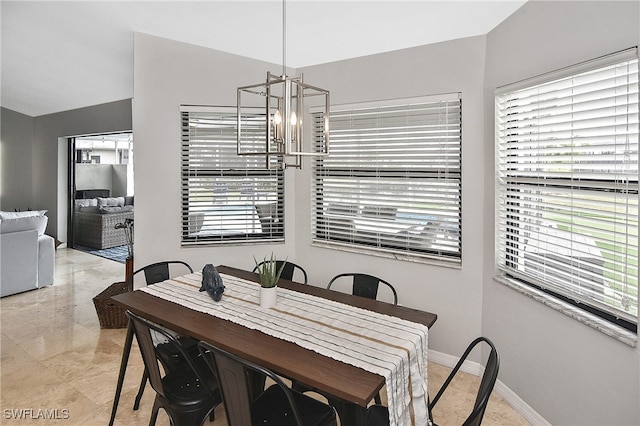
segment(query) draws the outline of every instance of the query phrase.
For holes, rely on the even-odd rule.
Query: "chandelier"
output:
[[[304,83],[302,75],[292,77],[286,75],[286,2],[283,0],[283,48],[282,75],[278,76],[268,72],[265,82],[237,88],[237,155],[264,156],[268,169],[302,168],[302,160],[304,156],[329,155],[329,91]],[[314,115],[323,121],[322,133],[313,138],[315,142],[313,146],[305,142],[303,119],[305,111],[305,99],[314,109]]]

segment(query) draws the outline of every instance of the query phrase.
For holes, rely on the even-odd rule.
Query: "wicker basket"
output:
[[[126,282],[117,282],[112,284],[99,294],[93,298],[94,305],[96,310],[101,328],[110,329],[124,328],[127,327],[128,319],[125,313],[125,309],[111,300],[111,297],[129,291]]]

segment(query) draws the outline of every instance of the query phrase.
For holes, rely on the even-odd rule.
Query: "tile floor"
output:
[[[109,420],[125,333],[124,329],[112,330],[100,329],[92,298],[109,285],[124,278],[124,264],[63,247],[56,252],[56,274],[54,286],[0,299],[0,424],[38,425],[49,424],[74,425],[107,425]],[[148,421],[153,400],[153,390],[147,386],[139,411],[132,411],[132,404],[142,373],[142,361],[135,347],[132,352],[116,421],[117,425],[146,425]],[[474,400],[478,379],[471,375],[464,374],[454,381],[434,412],[434,417],[441,426],[461,424]],[[483,421],[487,425],[525,425],[529,424],[504,401],[493,394]],[[449,372],[446,367],[432,363],[429,367],[429,386],[434,394]],[[223,406],[216,408],[216,420],[208,425],[226,426]],[[157,425],[169,425],[168,417],[161,411]]]

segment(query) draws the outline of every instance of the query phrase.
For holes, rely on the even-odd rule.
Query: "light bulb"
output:
[[[282,118],[281,114],[279,110],[276,110],[276,111],[273,117],[273,123],[277,126],[279,126],[282,122]]]
[[[292,111],[290,118],[290,124],[293,126],[297,125],[297,117],[295,111]]]

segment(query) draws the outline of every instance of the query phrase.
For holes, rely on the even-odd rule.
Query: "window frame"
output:
[[[553,230],[546,224],[533,223],[532,229],[547,229],[538,235],[547,235],[537,242],[540,256],[548,261],[549,268],[535,273],[526,269],[526,248],[521,248],[526,238],[522,224],[526,221],[525,217],[533,217],[525,209],[544,212],[543,208],[548,207],[548,201],[543,201],[542,197],[552,196],[541,194],[565,191],[571,193],[576,207],[571,206],[573,224],[576,216],[586,208],[578,204],[583,196],[583,203],[593,203],[617,193],[625,194],[627,208],[638,209],[638,106],[637,93],[638,81],[636,64],[635,81],[631,79],[631,86],[635,85],[635,103],[632,98],[630,104],[635,106],[635,111],[627,112],[625,123],[629,123],[637,130],[631,135],[632,144],[635,136],[635,155],[631,155],[625,164],[631,164],[635,168],[630,175],[635,179],[626,178],[626,185],[621,188],[614,183],[614,179],[601,176],[595,179],[598,174],[605,175],[604,170],[594,174],[592,179],[583,179],[567,185],[566,178],[558,171],[562,166],[557,164],[552,172],[539,172],[541,177],[532,177],[532,172],[525,177],[532,182],[519,184],[522,194],[519,199],[512,189],[518,187],[518,182],[524,182],[523,173],[516,171],[520,167],[512,160],[511,166],[507,161],[509,149],[501,146],[509,143],[509,136],[500,136],[509,132],[504,129],[512,129],[511,140],[516,141],[519,136],[514,134],[523,128],[513,124],[503,125],[504,122],[516,123],[519,115],[524,109],[518,110],[519,106],[514,106],[511,114],[503,113],[499,104],[508,96],[512,95],[518,105],[524,104],[527,91],[555,85],[560,85],[562,80],[571,78],[576,79],[581,78],[587,73],[595,73],[619,63],[638,60],[637,47],[619,52],[505,86],[497,88],[495,92],[496,184],[496,249],[495,253],[496,279],[548,305],[553,306],[573,317],[601,330],[607,329],[607,334],[614,335],[632,345],[636,344],[636,338],[629,339],[622,330],[628,331],[637,337],[637,314],[626,314],[607,302],[597,300],[597,294],[593,291],[594,296],[584,296],[590,292],[580,292],[580,287],[581,279],[591,273],[596,280],[598,272],[577,255],[585,251],[579,246],[592,243],[580,243],[584,237],[578,226],[569,226],[571,254],[577,245],[576,252],[564,260],[552,259],[561,252],[557,243],[543,247],[544,240],[557,233],[559,241],[564,235],[565,230]],[[625,282],[633,278],[633,271],[635,266],[636,297],[632,301],[637,308],[637,214],[630,213],[622,226],[635,225],[635,261],[625,260],[624,274],[613,269],[613,274],[625,275]],[[567,288],[557,283],[567,280],[558,278],[557,274],[564,271],[566,259],[572,259],[570,269],[575,277]],[[541,131],[543,120],[557,117],[547,112],[546,116],[540,115],[539,123],[531,124],[527,129],[528,134],[535,135]],[[579,131],[571,129],[571,139],[576,147],[582,148],[589,139],[578,140]],[[578,174],[590,166],[579,165],[583,157],[577,156],[575,162],[571,162],[571,170]],[[579,103],[572,98],[570,123],[578,122],[578,107],[573,107]],[[523,205],[531,202],[537,196],[539,206],[535,208]],[[606,287],[605,266],[600,269],[602,276],[602,288]],[[544,169],[542,159],[529,169]],[[539,192],[524,189],[526,184],[531,188],[536,186],[535,181],[540,188]],[[625,253],[634,248],[633,241],[625,244]],[[595,237],[597,232],[593,230],[594,246],[604,237]],[[549,108],[559,106],[560,100],[554,100]],[[620,331],[612,331],[607,324],[619,327]],[[546,141],[543,136],[538,136],[540,144]],[[619,164],[610,159],[609,166]],[[541,144],[539,150],[544,153],[545,146]],[[514,142],[511,149],[516,149],[519,145]],[[633,284],[626,291],[633,292]],[[600,191],[601,197],[593,196]],[[544,220],[544,215],[540,212],[540,217]],[[604,266],[605,257],[601,254]],[[559,158],[554,161],[560,165]],[[542,157],[550,154],[538,154]],[[613,213],[617,219],[619,213]],[[584,201],[590,196],[590,201]],[[511,228],[510,235],[506,233]],[[516,199],[521,200],[519,205]],[[592,162],[597,162],[591,157]]]
[[[445,94],[338,105],[332,105],[329,119],[331,147],[328,157],[316,157],[312,164],[311,231],[312,245],[414,262],[428,263],[459,268],[462,260],[462,93],[456,92]],[[412,114],[424,108],[422,120],[428,120],[428,108],[445,110],[452,105],[455,110],[441,115],[448,117],[437,123],[438,131],[446,134],[448,125],[456,128],[450,134],[431,136],[431,145],[423,140],[428,138],[421,134],[413,140],[423,149],[437,151],[436,144],[441,148],[437,154],[444,164],[448,154],[455,159],[435,169],[434,161],[420,156],[419,148],[407,148],[407,157],[402,159],[402,149],[394,145],[393,136],[404,137],[402,144],[409,140],[410,126],[415,133],[425,132],[422,122],[412,122],[394,134],[384,116],[403,113]],[[357,123],[353,128],[336,130],[336,116],[378,114],[380,126],[376,128],[387,135],[373,136],[374,130],[366,129],[367,135],[358,134]],[[431,222],[417,218],[427,216],[429,196],[432,201],[440,197],[442,203],[436,220]],[[320,134],[323,128],[324,116],[312,109],[312,134]],[[429,192],[426,196],[416,198],[422,207],[409,207],[408,202],[397,196],[401,192],[414,195]],[[381,156],[377,166],[372,158],[386,150],[393,160]],[[384,149],[379,147],[364,154],[359,153],[364,148],[385,144]],[[399,231],[401,227],[411,227],[411,231]],[[395,237],[402,232],[410,237]],[[360,147],[345,148],[346,143]],[[456,123],[447,121],[455,115]],[[341,203],[347,199],[353,204]],[[402,189],[393,189],[399,185],[403,185]],[[425,235],[413,231],[420,229]],[[355,158],[356,164],[347,158]],[[342,184],[343,189],[334,189]],[[425,186],[433,190],[424,191]]]
[[[181,246],[196,246],[255,243],[285,242],[284,185],[284,173],[282,169],[266,167],[267,158],[256,156],[237,156],[237,106],[180,105],[181,137]],[[195,119],[205,120],[208,113],[213,125],[218,125],[220,129],[213,137],[213,132],[202,134],[195,143]],[[194,179],[206,180],[211,179],[209,184],[204,184],[205,194],[210,201],[189,201],[195,198],[202,198],[202,194],[193,183]],[[253,108],[247,110],[253,120],[263,109]],[[268,233],[263,231],[266,221],[270,224]],[[270,156],[269,161],[274,163],[279,160],[275,156]],[[239,185],[240,190],[235,192],[230,189]],[[264,193],[264,187],[276,189]],[[228,167],[215,166],[227,162]],[[204,215],[197,218],[198,212]],[[219,187],[227,189],[220,192]]]

